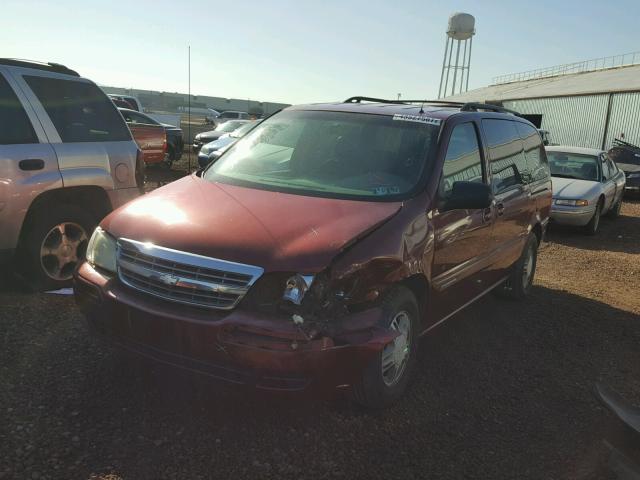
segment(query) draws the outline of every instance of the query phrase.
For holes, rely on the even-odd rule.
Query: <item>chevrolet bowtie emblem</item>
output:
[[[161,275],[154,275],[154,279],[168,286],[175,286],[179,281],[179,277],[176,276],[171,274],[163,274]]]

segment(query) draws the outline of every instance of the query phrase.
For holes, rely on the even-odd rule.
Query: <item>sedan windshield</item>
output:
[[[556,177],[595,181],[599,181],[599,158],[595,156],[552,151],[547,151],[548,160],[552,177]]]
[[[235,130],[246,123],[246,122],[235,120],[237,121],[228,121],[219,125],[215,128],[215,131],[220,132],[229,133]]]
[[[415,120],[409,121],[385,115],[319,111],[284,111],[266,120],[245,136],[204,173],[205,179],[249,187],[291,193],[341,198],[392,200],[407,197],[419,184],[426,162],[436,145],[439,126]]]

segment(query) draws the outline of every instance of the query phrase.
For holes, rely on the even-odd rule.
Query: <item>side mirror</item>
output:
[[[445,211],[459,209],[484,209],[489,207],[493,200],[493,194],[490,186],[483,183],[463,181],[456,181],[453,185],[451,193],[448,198],[444,200],[441,210]]]

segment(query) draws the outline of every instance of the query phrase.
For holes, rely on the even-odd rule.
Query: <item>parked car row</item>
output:
[[[251,121],[241,125],[234,130],[221,136],[216,140],[205,144],[201,147],[198,153],[198,161],[200,168],[204,168],[213,161],[214,161],[225,151],[241,138],[258,125],[261,121]]]
[[[200,133],[195,135],[192,147],[193,151],[197,153],[203,145],[217,140],[224,135],[230,133],[249,122],[249,120],[231,120],[220,124],[213,130]]]

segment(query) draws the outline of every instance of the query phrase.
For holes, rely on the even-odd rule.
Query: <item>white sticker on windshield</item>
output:
[[[438,126],[441,124],[442,120],[437,118],[429,117],[422,115],[398,114],[393,115],[393,120],[414,122],[421,123]]]
[[[374,188],[374,194],[377,195],[388,195],[399,194],[401,189],[397,186],[380,186]]]

